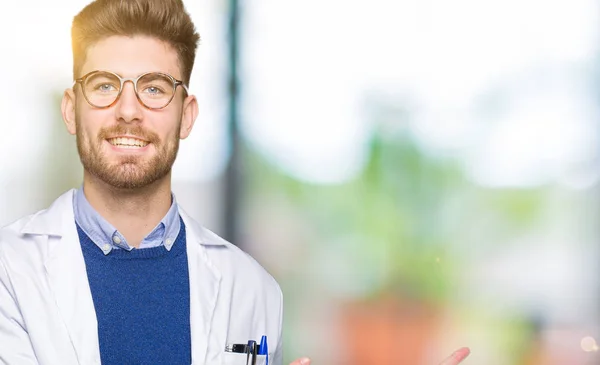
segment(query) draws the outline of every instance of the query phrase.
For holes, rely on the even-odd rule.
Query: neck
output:
[[[172,203],[171,190],[171,178],[170,173],[163,178],[147,186],[134,189],[122,189],[113,187],[99,180],[88,172],[84,172],[83,190],[86,198],[90,204],[97,212],[120,232],[131,246],[138,247],[143,239],[153,230],[167,213]]]

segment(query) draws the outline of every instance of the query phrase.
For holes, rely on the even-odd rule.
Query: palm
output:
[[[470,353],[469,348],[461,348],[457,350],[451,355],[447,358],[441,363],[438,365],[457,365],[461,363]],[[310,365],[310,359],[306,358],[302,358],[294,361],[289,365]]]

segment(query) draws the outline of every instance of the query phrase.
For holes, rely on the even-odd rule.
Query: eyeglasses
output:
[[[143,74],[135,78],[123,78],[113,72],[96,70],[88,73],[82,77],[75,80],[75,84],[80,84],[85,99],[91,106],[102,109],[110,107],[118,101],[124,87],[125,82],[131,81],[138,101],[145,107],[152,110],[163,109],[171,102],[174,97],[177,86],[182,85],[187,95],[189,92],[187,86],[181,81],[176,79],[170,75],[158,72],[152,72]]]

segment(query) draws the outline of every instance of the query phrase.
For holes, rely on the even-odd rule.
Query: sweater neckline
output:
[[[164,257],[175,257],[183,254],[186,250],[186,233],[185,226],[181,217],[181,227],[178,235],[170,251],[166,249],[164,245],[154,247],[139,249],[133,249],[130,251],[123,249],[114,249],[105,255],[104,253],[94,241],[87,235],[77,223],[76,224],[82,248],[96,256],[106,259],[117,260],[141,260],[154,259]]]

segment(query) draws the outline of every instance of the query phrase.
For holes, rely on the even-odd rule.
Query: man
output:
[[[76,136],[78,150],[84,169],[83,186],[59,197],[48,209],[22,219],[3,229],[0,238],[0,363],[10,364],[235,364],[245,359],[243,355],[225,352],[226,345],[260,339],[266,335],[272,364],[282,364],[281,324],[282,320],[282,296],[276,281],[249,256],[196,223],[180,208],[171,192],[171,168],[177,154],[179,142],[190,134],[198,113],[197,99],[187,90],[199,37],[180,0],[98,0],[88,5],[73,19],[72,34],[75,84],[64,92],[62,114],[68,132]]]
[[[78,150],[84,171],[82,187],[63,194],[47,209],[21,219],[0,230],[0,364],[228,364],[244,363],[245,355],[224,350],[228,344],[242,344],[266,336],[272,365],[282,365],[282,294],[275,280],[249,256],[194,221],[179,206],[171,191],[171,169],[178,150],[179,141],[190,134],[198,113],[197,99],[187,90],[199,37],[181,0],[98,0],[88,5],[73,20],[72,33],[74,85],[64,92],[61,108],[67,131],[76,137]],[[298,359],[293,365],[308,365],[309,359]]]

